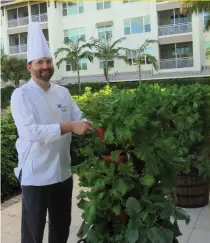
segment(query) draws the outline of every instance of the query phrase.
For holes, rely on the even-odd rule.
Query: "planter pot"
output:
[[[178,176],[179,183],[176,187],[176,194],[177,198],[176,205],[180,207],[187,208],[195,208],[202,207],[207,205],[209,201],[209,181],[205,181],[203,177],[198,175],[198,171],[197,173],[192,172],[186,175],[184,175]]]
[[[97,131],[97,133],[100,138],[101,142],[105,141],[104,140],[104,128],[98,128]]]
[[[112,161],[118,164],[124,163],[126,159],[127,158],[123,155],[121,155],[119,156],[117,161]],[[111,157],[110,155],[102,155],[101,157],[107,162],[112,162]]]

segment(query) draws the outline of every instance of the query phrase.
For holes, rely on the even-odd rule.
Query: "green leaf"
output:
[[[119,205],[115,205],[112,209],[115,214],[115,215],[119,215],[121,210],[121,206]]]
[[[89,146],[84,147],[86,148],[80,149],[80,150],[83,155],[88,156],[92,156],[93,155],[93,151],[91,147]]]
[[[116,184],[116,189],[123,197],[127,192],[129,187],[128,186],[122,179],[118,179],[115,184]]]
[[[148,243],[147,234],[147,229],[145,229],[139,228],[138,233],[139,231],[139,236],[138,243]]]
[[[92,187],[92,192],[95,193],[96,193],[104,189],[105,185],[105,181],[102,179],[98,179],[95,184],[93,188]]]
[[[85,172],[84,174],[89,184],[91,183],[94,178],[95,178],[96,174],[95,172]]]
[[[91,225],[85,223],[84,219],[82,223],[82,224],[77,234],[77,236],[81,239],[86,235],[89,230],[91,226]]]
[[[124,163],[122,165],[121,163],[118,167],[118,171],[120,172],[127,173],[131,170],[131,168],[128,164]]]
[[[148,230],[147,235],[149,239],[151,242],[152,243],[172,243],[173,238],[173,234],[170,230],[166,229],[162,229],[157,227],[153,227]]]
[[[143,222],[144,221],[145,221],[148,215],[148,212],[146,211],[142,211],[140,215],[140,216]]]
[[[175,210],[175,215],[178,220],[185,220],[186,224],[188,225],[190,221],[190,216],[181,208],[176,207]]]
[[[177,221],[175,221],[170,229],[174,234],[174,237],[178,237],[182,235],[182,233],[180,231]]]
[[[172,215],[173,211],[173,207],[172,203],[168,202],[167,206],[166,204],[165,206],[160,214],[161,219],[166,219]]]
[[[111,154],[111,160],[113,161],[117,161],[118,159],[118,158],[123,151],[124,150],[115,150],[117,151],[112,151]]]
[[[83,213],[84,215],[84,219],[88,224],[92,224],[94,219],[95,219],[96,213],[96,208],[94,204],[92,203],[93,204],[89,204],[89,206],[85,212]]]
[[[144,176],[140,178],[140,183],[145,186],[150,187],[154,184],[155,180],[156,179],[152,176],[148,175],[144,175]]]
[[[141,206],[137,200],[137,199],[133,197],[129,197],[126,202],[126,206],[127,212],[129,216],[134,216],[132,215],[139,214],[141,211]]]
[[[129,243],[136,243],[139,237],[139,233],[137,229],[127,229],[126,234],[126,239],[127,239]]]

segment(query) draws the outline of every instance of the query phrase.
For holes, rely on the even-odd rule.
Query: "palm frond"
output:
[[[126,41],[126,37],[121,37],[123,38],[120,38],[113,42],[111,46],[110,47],[110,48],[114,48],[116,45],[121,44],[125,39]]]
[[[56,62],[56,65],[59,69],[60,67],[60,66],[63,62],[68,63],[68,60],[65,56],[64,58],[60,58],[58,62]]]
[[[93,61],[94,57],[94,53],[89,51],[84,51],[83,53],[79,54],[78,58],[79,56],[79,59],[87,58],[91,63]]]
[[[148,59],[151,63],[156,71],[159,69],[158,60],[156,59],[157,58],[149,54],[145,54],[145,57],[148,58]]]
[[[150,39],[146,39],[144,43],[143,43],[141,47],[140,45],[139,51],[140,53],[145,51],[149,44],[159,43],[158,42],[157,40]]]
[[[202,0],[198,1],[194,1],[190,0],[192,1],[186,1],[182,4],[181,8],[181,12],[187,14],[191,14],[195,13],[197,14],[205,12],[210,12],[210,1]]]
[[[56,59],[57,57],[60,53],[67,52],[67,56],[70,52],[70,49],[69,48],[61,47],[63,48],[58,48],[56,52],[54,53],[55,57]]]

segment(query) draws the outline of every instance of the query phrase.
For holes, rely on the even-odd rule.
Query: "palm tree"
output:
[[[132,54],[132,58],[133,56],[134,58],[135,63],[138,65],[139,76],[139,80],[141,84],[141,63],[142,65],[145,61],[145,58],[152,64],[155,70],[158,70],[159,66],[158,64],[158,60],[153,56],[147,53],[146,54],[146,50],[149,44],[157,43],[159,41],[155,40],[148,40],[148,39],[138,48],[140,49],[134,50],[130,50]],[[130,58],[127,58],[127,63],[129,59]]]
[[[182,13],[191,14],[195,13],[198,14],[206,12],[208,13],[209,12],[210,14],[210,1],[202,0],[198,1],[194,1],[190,0],[192,1],[186,1],[182,4],[181,9],[181,11]],[[210,19],[208,19],[207,23],[206,21],[205,30],[207,30],[207,32],[210,28]]]
[[[77,71],[78,77],[78,86],[79,94],[81,94],[81,86],[80,77],[81,61],[83,58],[87,59],[91,62],[93,61],[94,57],[93,53],[92,53],[86,49],[90,47],[88,43],[84,44],[81,44],[81,42],[85,42],[84,39],[85,38],[80,38],[75,42],[68,38],[66,38],[64,42],[64,43],[67,47],[58,48],[56,52],[55,53],[55,59],[61,53],[65,53],[65,56],[59,59],[59,60],[56,64],[57,67],[59,68],[62,62],[70,64],[73,71]]]
[[[95,49],[94,56],[98,58],[103,64],[104,75],[106,80],[109,86],[110,81],[109,79],[110,61],[112,61],[115,59],[121,59],[125,60],[126,58],[127,57],[119,52],[124,52],[129,49],[127,48],[117,46],[122,43],[126,38],[125,37],[115,40],[117,41],[112,42],[111,39],[112,38],[107,37],[102,39],[98,39],[92,38],[91,47],[91,48],[94,47]]]

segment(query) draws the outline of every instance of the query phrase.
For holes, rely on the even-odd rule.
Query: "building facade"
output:
[[[159,63],[159,70],[156,72],[145,57],[145,62],[142,66],[142,72],[149,77],[171,74],[176,77],[186,73],[190,76],[195,73],[198,74],[205,70],[206,75],[210,74],[210,59],[206,54],[207,50],[210,46],[210,32],[204,32],[205,23],[210,17],[209,13],[204,13],[201,15],[194,15],[190,16],[184,15],[180,12],[181,2],[153,1],[127,0],[117,1],[101,0],[89,1],[76,0],[67,2],[45,1],[36,2],[32,1],[18,3],[9,2],[1,4],[1,44],[4,48],[4,52],[12,56],[16,56],[20,58],[26,58],[27,44],[27,26],[30,21],[36,21],[40,22],[45,36],[49,44],[50,49],[53,55],[58,48],[66,46],[63,43],[65,36],[75,41],[80,37],[84,37],[87,42],[91,37],[102,38],[109,34],[113,41],[122,37],[127,37],[121,46],[133,49],[137,49],[143,44],[146,39],[154,39],[159,42],[149,46],[146,52],[156,57]],[[129,79],[129,74],[137,75],[138,69],[134,61],[134,57],[127,53],[130,59],[130,63],[126,63],[122,60],[115,60],[110,63],[110,72],[113,77],[117,74],[119,80],[123,80]],[[103,66],[100,60],[96,59],[91,63],[85,59],[81,61],[81,76],[93,81],[103,76]],[[71,65],[67,63],[63,63],[60,67],[55,69],[54,81],[76,81],[77,73],[71,69]],[[55,62],[60,59],[55,59]]]

